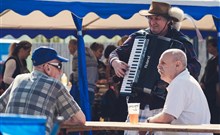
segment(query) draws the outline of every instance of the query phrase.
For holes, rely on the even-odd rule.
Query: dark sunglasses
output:
[[[50,65],[54,67],[56,67],[56,68],[61,70],[62,68],[62,63],[47,63]]]

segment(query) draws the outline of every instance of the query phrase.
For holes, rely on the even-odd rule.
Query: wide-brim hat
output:
[[[59,60],[61,62],[66,62],[70,61],[68,59],[61,56],[57,54],[56,50],[55,50],[52,48],[46,46],[42,46],[34,50],[33,55],[32,53],[32,57],[33,65],[36,66],[43,64],[55,59]]]
[[[140,9],[139,14],[143,16],[160,15],[166,18],[171,19],[176,22],[182,21],[184,18],[184,13],[180,8],[176,7],[175,8],[171,7],[171,5],[167,3],[161,2],[159,2],[153,1],[150,6],[149,10],[141,10]]]

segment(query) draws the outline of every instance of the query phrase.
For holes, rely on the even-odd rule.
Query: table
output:
[[[176,125],[166,124],[148,123],[144,123],[132,124],[124,122],[97,122],[89,121],[83,126],[74,125],[68,124],[63,124],[61,125],[61,129],[65,129],[69,132],[70,131],[78,131],[103,130],[130,130],[149,131],[151,132],[156,131],[160,131],[179,132],[189,132],[214,133],[220,133],[220,124],[213,124],[195,125]]]

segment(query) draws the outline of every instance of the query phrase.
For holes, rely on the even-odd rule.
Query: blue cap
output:
[[[46,46],[42,46],[37,48],[33,51],[32,57],[32,61],[34,66],[37,66],[48,62],[55,59],[59,60],[61,62],[68,62],[69,60],[63,57],[58,55],[56,51],[52,48]]]

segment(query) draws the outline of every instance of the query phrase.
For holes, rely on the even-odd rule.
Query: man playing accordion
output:
[[[200,73],[201,65],[197,60],[197,56],[193,47],[191,43],[184,34],[179,31],[180,27],[180,23],[184,18],[184,14],[182,10],[176,7],[171,7],[168,3],[158,2],[153,1],[149,9],[150,10],[143,10],[139,11],[139,14],[146,17],[148,20],[149,28],[145,29],[146,30],[141,30],[130,35],[128,39],[124,42],[122,46],[119,47],[110,54],[110,62],[114,70],[116,75],[122,80],[126,74],[126,72],[129,68],[128,63],[133,47],[132,49],[136,37],[140,36],[151,35],[150,37],[148,36],[150,43],[151,41],[151,37],[164,37],[176,41],[178,41],[180,45],[179,49],[183,50],[186,54],[187,58],[187,67],[190,73],[196,80]],[[160,79],[158,71],[157,74],[158,77],[156,83],[152,84],[153,86],[151,93],[144,93],[139,92],[132,95],[136,96],[130,96],[128,102],[140,102],[141,104],[139,122],[144,122],[147,118],[152,116],[160,112],[162,107],[163,107],[166,95],[166,88],[168,84]],[[141,85],[133,83],[132,92],[137,90],[144,89]],[[126,135],[133,134],[131,135],[138,134],[138,132],[130,131],[126,131],[125,133]],[[144,84],[145,79],[138,79]],[[163,44],[158,41],[157,45],[160,46]],[[158,64],[158,60],[155,60],[154,60],[155,64],[156,65]],[[147,74],[145,78],[152,78]],[[158,53],[158,59],[159,59],[160,55]],[[151,44],[152,47],[155,44]],[[174,48],[171,45],[170,48]],[[140,73],[141,75],[144,73]],[[161,47],[156,47],[159,48]]]

